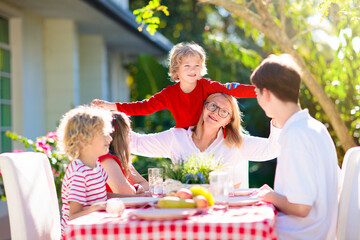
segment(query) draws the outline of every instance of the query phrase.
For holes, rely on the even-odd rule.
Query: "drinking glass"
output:
[[[226,171],[228,174],[228,185],[229,183],[228,193],[230,197],[234,196],[234,168],[228,167],[227,166]]]
[[[151,193],[153,197],[161,197],[163,194],[163,169],[161,168],[149,168],[148,171],[148,180],[150,193]]]
[[[227,171],[214,171],[209,173],[210,190],[214,198],[214,202],[213,209],[216,210],[224,210],[228,209],[229,201],[229,175]]]

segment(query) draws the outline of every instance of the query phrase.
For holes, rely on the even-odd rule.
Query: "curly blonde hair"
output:
[[[59,146],[60,150],[66,154],[70,160],[78,158],[80,153],[81,147],[80,141],[85,144],[90,144],[93,138],[96,133],[101,133],[105,135],[110,134],[113,130],[111,123],[112,116],[110,111],[104,109],[94,108],[84,105],[75,108],[69,111],[62,116],[57,132],[59,139]]]
[[[179,81],[179,77],[178,70],[183,58],[189,56],[199,56],[201,60],[202,64],[201,69],[201,76],[203,76],[207,74],[206,62],[206,54],[204,49],[199,45],[194,42],[184,42],[182,43],[176,44],[171,50],[169,54],[169,72],[170,80],[174,82],[175,82]]]
[[[129,118],[123,113],[119,112],[113,112],[113,116],[112,125],[114,129],[111,135],[112,139],[113,139],[110,145],[109,153],[118,157],[120,161],[125,172],[125,176],[129,178],[130,170],[130,151],[129,147],[130,139],[129,135],[131,130]]]

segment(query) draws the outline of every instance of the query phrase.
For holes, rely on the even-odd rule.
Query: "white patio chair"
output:
[[[6,153],[0,154],[0,168],[3,178],[8,207],[11,235],[11,239],[15,240],[52,239],[59,240],[61,235],[60,216],[59,209],[54,181],[49,161],[45,154],[32,152],[24,152],[20,153]]]
[[[337,227],[337,240],[360,240],[360,147],[353,147],[346,152],[343,163],[342,170],[343,184],[340,196],[339,203],[339,207]]]

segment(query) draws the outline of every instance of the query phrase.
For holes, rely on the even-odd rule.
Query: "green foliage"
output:
[[[187,41],[194,41],[201,44],[203,38],[202,35],[204,31],[206,24],[207,9],[213,9],[215,7],[198,4],[197,0],[183,0],[179,1],[167,0],[162,0],[161,4],[167,6],[172,15],[166,16],[163,14],[159,15],[160,21],[158,31],[168,38],[171,42],[176,43]],[[146,5],[148,0],[138,0],[136,1],[130,1],[129,3],[130,9],[136,9]]]
[[[324,0],[319,6],[319,1],[285,1],[285,11],[281,12],[280,5],[274,2],[269,4],[269,9],[278,24],[281,24],[281,16],[285,16],[285,30],[289,38],[294,38],[294,47],[306,63],[308,67],[337,107],[343,120],[349,129],[356,142],[360,144],[359,104],[360,100],[359,87],[360,83],[359,76],[359,55],[360,47],[359,28],[360,10],[359,12],[360,1],[347,0],[343,1],[331,0]],[[255,50],[258,54],[264,57],[272,53],[278,54],[282,53],[274,43],[265,37],[257,30],[241,19],[236,19],[232,24],[229,20],[226,28],[235,30],[225,35],[229,40],[235,33],[242,39],[235,43]],[[322,109],[318,102],[310,92],[304,83],[301,87],[300,98],[302,107],[309,109],[310,114],[326,125],[336,145],[340,164],[344,155],[344,152],[327,116]],[[321,22],[317,21],[317,16],[319,12],[324,16]],[[256,43],[261,49],[248,44]],[[332,43],[339,41],[338,47]],[[236,24],[240,29],[231,25]],[[246,122],[248,113],[245,113]],[[247,104],[247,100],[242,104]]]
[[[249,76],[251,75],[251,71],[259,64],[261,60],[261,56],[256,52],[254,50],[241,48],[236,44],[227,39],[221,39],[209,34],[205,34],[206,38],[204,39],[209,57],[207,64],[208,68],[208,73],[212,80],[224,83],[229,82],[237,82],[245,84],[250,84]]]
[[[147,99],[172,83],[168,80],[168,76],[167,74],[168,70],[166,67],[159,63],[157,59],[148,55],[140,55],[135,63],[129,64],[127,67],[132,79],[129,83],[131,92],[131,101],[140,101],[144,99]],[[149,133],[159,132],[175,126],[175,122],[171,114],[168,110],[164,110],[145,116],[132,116],[132,126],[135,131]]]
[[[170,160],[169,159],[161,158],[150,158],[139,156],[134,156],[132,163],[134,167],[139,173],[142,176],[146,179],[148,179],[148,168],[161,168],[165,166],[170,163]]]
[[[167,68],[162,65],[155,57],[148,55],[139,55],[135,63],[132,63],[127,66],[128,71],[132,77],[132,81],[129,83],[131,91],[131,100],[133,101],[142,100],[149,97],[166,87],[170,84],[167,73]]]
[[[38,137],[35,142],[32,140],[12,132],[7,131],[6,136],[10,138],[14,141],[17,141],[23,143],[25,148],[31,148],[35,152],[40,152],[45,154],[48,158],[53,172],[55,185],[58,197],[59,203],[61,199],[61,192],[62,180],[64,176],[66,168],[69,162],[68,158],[63,154],[59,153],[57,149],[57,144],[58,138],[55,132],[49,132],[46,136]],[[4,192],[0,192],[0,195],[3,200],[6,198]],[[23,152],[23,150],[14,150],[14,152]],[[0,191],[3,189],[2,180],[1,178],[1,187]]]
[[[145,6],[139,9],[133,10],[133,14],[137,16],[136,19],[137,23],[141,24],[138,28],[139,31],[142,31],[144,26],[147,25],[146,29],[152,36],[156,32],[158,27],[159,27],[160,22],[160,18],[156,16],[153,15],[157,13],[158,12],[162,12],[167,16],[169,16],[168,8],[165,6],[160,4],[160,0],[151,0],[153,1],[149,1],[148,5]]]
[[[356,143],[360,145],[360,109],[359,105],[360,99],[360,40],[359,36],[360,32],[359,22],[360,12],[349,9],[350,1],[344,1],[340,2],[332,1],[324,1],[328,5],[320,5],[320,10],[324,12],[323,21],[327,21],[332,28],[332,32],[327,32],[328,38],[333,37],[339,42],[336,48],[328,46],[329,41],[324,41],[316,37],[316,32],[310,32],[297,42],[300,44],[297,52],[300,52],[310,70],[322,86],[330,98],[334,101],[335,105],[340,113],[342,119],[350,131]],[[305,85],[302,85],[300,98],[302,106],[309,109],[310,114],[326,125],[336,145],[339,159],[339,164],[341,165],[345,153],[341,146],[340,142],[331,125],[329,119]]]
[[[341,18],[350,18],[350,20],[356,24],[358,24],[360,19],[359,14],[358,14],[360,10],[360,2],[357,0],[322,0],[324,1],[320,2],[317,8],[317,11],[321,14],[323,19],[327,17],[332,19],[334,22],[341,21]]]

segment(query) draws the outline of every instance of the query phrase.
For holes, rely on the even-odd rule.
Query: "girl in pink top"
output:
[[[129,146],[130,126],[130,120],[124,113],[114,112],[113,114],[112,125],[114,129],[111,135],[113,139],[110,145],[109,153],[100,157],[99,156],[99,161],[109,176],[106,185],[107,192],[114,193],[123,197],[130,196],[148,196],[144,193],[149,189],[148,183],[137,171],[131,163]]]

